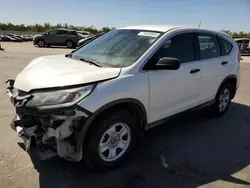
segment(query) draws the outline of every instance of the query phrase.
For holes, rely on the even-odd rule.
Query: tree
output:
[[[109,27],[104,27],[100,30],[103,32],[107,32],[111,30]]]
[[[48,22],[43,24],[44,25],[39,24],[31,25],[19,24],[21,25],[15,25],[11,23],[1,23],[0,21],[0,30],[5,31],[7,30],[12,31],[26,31],[41,32],[45,32],[52,29],[59,28],[63,28],[75,30],[80,31],[87,31],[93,34],[97,34],[103,32],[107,32],[111,30],[113,28],[106,27],[101,28],[103,29],[97,29],[93,26],[88,27],[80,26],[76,26],[70,25],[66,23],[63,24],[59,23],[55,25],[52,25],[49,23]]]
[[[221,31],[226,33],[230,35],[235,38],[250,38],[250,32],[242,32],[244,31],[238,32],[233,32],[229,30],[221,30]]]

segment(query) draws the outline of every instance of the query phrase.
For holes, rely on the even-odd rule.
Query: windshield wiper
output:
[[[98,67],[102,67],[104,66],[100,64],[100,63],[93,60],[82,58],[80,58],[80,60],[88,63],[94,65]]]
[[[70,52],[70,53],[65,55],[65,57],[72,57],[72,55],[77,49],[74,50]]]

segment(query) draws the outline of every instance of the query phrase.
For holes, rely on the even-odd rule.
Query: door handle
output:
[[[224,61],[220,64],[223,65],[229,64],[228,63],[228,61]]]
[[[196,73],[200,71],[200,69],[192,69],[190,72],[190,74],[192,74]]]

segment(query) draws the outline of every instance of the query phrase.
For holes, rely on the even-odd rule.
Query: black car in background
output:
[[[238,45],[241,52],[241,55],[250,55],[250,39],[248,38],[235,38],[235,40]]]
[[[52,45],[57,46],[65,46],[69,48],[73,48],[77,46],[78,41],[83,38],[85,37],[81,35],[81,34],[73,30],[61,29],[53,29],[41,35],[36,35],[33,39],[33,41],[34,45],[38,45],[38,47],[43,47],[47,46],[48,47]]]
[[[1,36],[1,40],[5,42],[21,42],[15,38],[14,38],[10,36]]]

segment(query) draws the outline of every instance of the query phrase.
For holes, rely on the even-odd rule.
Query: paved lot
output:
[[[249,186],[250,178],[250,76],[250,57],[245,57],[241,64],[242,72],[242,76],[241,85],[230,109],[224,117],[217,119],[212,119],[203,117],[197,112],[188,113],[148,132],[143,141],[127,163],[118,169],[103,173],[97,173],[93,172],[83,163],[72,163],[56,158],[46,161],[39,161],[35,156],[26,154],[17,143],[21,141],[12,130],[8,127],[14,115],[14,110],[4,93],[5,86],[4,81],[9,78],[14,78],[17,73],[34,58],[42,55],[67,53],[71,51],[67,49],[45,48],[42,49],[33,47],[32,43],[3,43],[2,46],[6,51],[0,53],[0,87],[2,92],[0,92],[0,124],[1,128],[0,133],[0,188],[24,188],[39,187],[44,188],[111,187],[121,188],[148,187],[182,187],[240,187]],[[162,165],[161,157],[166,159],[168,166],[167,169]]]

